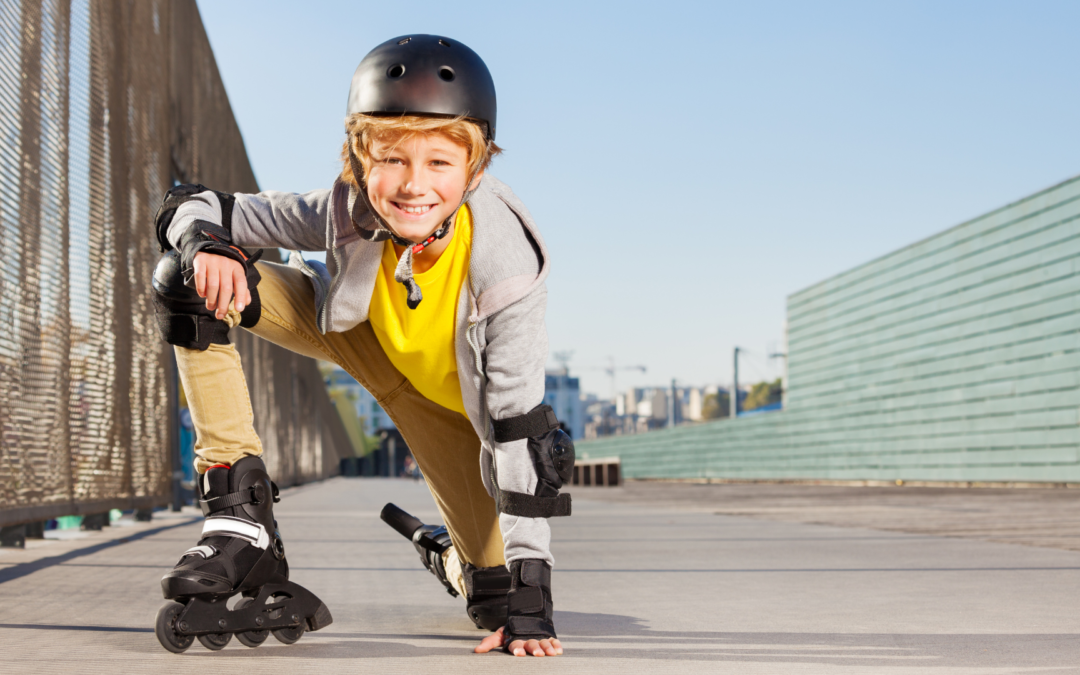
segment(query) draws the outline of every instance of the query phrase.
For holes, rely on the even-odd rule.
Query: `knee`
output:
[[[204,351],[212,344],[229,344],[228,332],[230,327],[225,321],[216,319],[214,312],[206,308],[204,299],[192,288],[185,284],[181,266],[181,256],[176,250],[170,250],[164,254],[155,267],[152,282],[157,327],[164,340],[173,345]]]

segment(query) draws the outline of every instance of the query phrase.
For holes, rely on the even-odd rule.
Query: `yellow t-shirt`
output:
[[[423,299],[416,309],[410,310],[407,305],[407,288],[393,279],[398,260],[392,241],[386,240],[370,306],[369,319],[379,343],[393,364],[423,396],[442,406],[466,415],[459,383],[455,351],[456,312],[462,286],[466,281],[470,261],[472,220],[468,206],[464,205],[458,210],[451,242],[432,268],[413,277],[423,292]]]

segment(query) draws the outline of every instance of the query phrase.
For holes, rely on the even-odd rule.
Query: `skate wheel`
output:
[[[272,632],[275,638],[280,642],[284,644],[292,644],[298,641],[305,632],[303,622],[301,624],[295,627],[286,628],[274,630]]]
[[[269,636],[269,631],[265,630],[259,631],[250,631],[238,633],[236,635],[237,640],[242,644],[251,648],[256,648],[263,644]]]
[[[176,619],[186,606],[177,602],[168,602],[159,609],[155,624],[155,634],[161,645],[167,650],[173,653],[184,653],[192,644],[195,638],[190,635],[182,635],[177,632],[175,626]]]
[[[207,649],[215,651],[223,649],[232,639],[232,633],[220,633],[218,634],[205,634],[197,636],[200,643]]]
[[[255,648],[263,644],[270,634],[268,630],[256,630],[237,633],[236,637],[241,644],[251,648]],[[244,598],[236,605],[235,609],[240,609],[254,602],[254,598]]]

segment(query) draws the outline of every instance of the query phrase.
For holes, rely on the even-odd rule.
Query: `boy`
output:
[[[179,186],[168,193],[156,220],[158,239],[167,252],[154,275],[161,330],[174,349],[196,429],[200,496],[207,519],[202,538],[162,580],[166,598],[223,597],[283,582],[284,557],[273,524],[270,490],[239,359],[226,334],[236,324],[293,351],[338,363],[374,395],[401,431],[428,482],[453,543],[439,555],[422,555],[428,568],[448,587],[466,597],[468,613],[479,626],[495,631],[474,650],[483,653],[501,645],[516,656],[562,654],[552,620],[550,530],[546,518],[570,513],[569,495],[558,495],[573,463],[573,449],[550,408],[542,404],[547,346],[544,317],[549,256],[528,212],[507,187],[484,173],[495,154],[496,104],[494,85],[484,62],[464,44],[440,36],[414,35],[389,40],[368,53],[354,74],[348,102],[342,173],[331,189],[302,194],[224,195],[199,186]],[[294,253],[288,266],[254,262],[245,247],[327,251],[328,266],[307,262]],[[185,607],[172,602],[159,614],[159,633],[181,638]],[[329,622],[329,614],[316,598],[306,608],[292,601],[313,630]],[[238,633],[246,645],[267,631]],[[202,644],[228,642],[229,631]]]

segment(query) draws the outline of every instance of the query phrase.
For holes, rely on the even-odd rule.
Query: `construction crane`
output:
[[[612,398],[613,401],[617,394],[616,383],[616,375],[617,371],[638,371],[642,373],[648,372],[644,365],[624,366],[617,366],[613,357],[609,357],[609,365],[605,366],[583,366],[575,370],[601,370],[611,378]],[[553,352],[552,357],[560,366],[564,374],[569,374],[569,365],[574,353],[572,350],[566,350]]]

